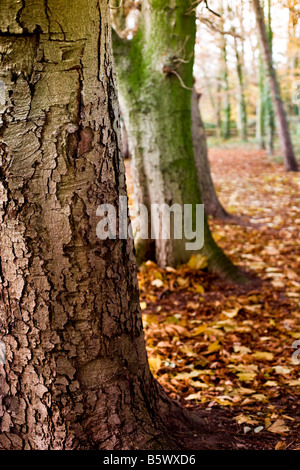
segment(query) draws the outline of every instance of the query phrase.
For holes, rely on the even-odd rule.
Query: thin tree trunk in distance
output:
[[[220,139],[222,135],[222,120],[221,113],[222,93],[222,87],[219,79],[217,82],[216,90],[217,88],[216,105],[216,118],[217,134],[217,138]]]
[[[258,94],[256,112],[256,140],[260,150],[265,150],[265,141],[264,137],[265,133],[265,117],[264,119],[265,111],[265,99],[264,101],[265,94],[264,92],[265,88],[264,84],[265,78],[264,69],[262,60],[261,53],[259,54],[258,87]]]
[[[221,82],[217,81],[216,88],[216,93],[215,97],[214,94],[212,90],[212,85],[204,67],[203,68],[203,73],[206,85],[206,89],[207,89],[211,105],[215,117],[216,135],[216,136],[219,140],[221,137],[221,88],[220,83]]]
[[[288,4],[289,11],[288,46],[287,52],[288,60],[288,67],[291,83],[295,82],[299,80],[300,72],[299,65],[300,67],[300,52],[299,48],[300,42],[300,36],[299,27],[300,13],[298,9],[298,0],[288,0],[287,4]],[[293,103],[292,108],[295,115],[299,117],[300,115],[300,109],[299,104]]]
[[[264,117],[265,121],[266,143],[266,150],[269,155],[273,155],[274,153],[275,124],[274,115],[274,111],[273,107],[272,98],[269,85],[268,80],[264,80]],[[271,6],[271,1],[267,0],[268,11],[267,18],[267,34],[270,50],[272,62],[273,62],[273,33],[272,29]],[[264,66],[265,75],[269,74]]]
[[[247,109],[245,97],[244,81],[243,68],[243,59],[240,54],[239,50],[238,41],[235,36],[234,41],[235,45],[236,61],[238,81],[238,103],[239,107],[238,118],[238,127],[240,132],[240,136],[242,141],[247,141]]]
[[[275,71],[272,61],[272,57],[262,10],[259,0],[252,0],[252,2],[256,18],[260,42],[265,65],[267,72],[272,99],[275,112],[276,121],[285,167],[287,171],[298,171],[298,165],[295,156],[289,130],[286,113],[282,102],[280,90]]]
[[[247,108],[246,95],[245,97],[246,84],[244,72],[245,66],[245,48],[244,44],[245,36],[244,20],[245,15],[244,0],[240,0],[239,4],[236,5],[236,15],[239,21],[240,37],[235,36],[234,38],[236,58],[237,69],[238,83],[238,91],[239,95],[238,104],[238,127],[240,131],[240,136],[242,141],[246,141],[248,137],[248,127]]]
[[[194,88],[192,95],[192,127],[194,151],[194,155],[198,177],[202,195],[202,200],[204,204],[206,214],[223,220],[230,217],[229,216],[221,204],[217,196],[211,174],[208,156],[206,138],[204,125],[201,116],[199,105],[200,94],[198,94]]]
[[[220,52],[221,55],[220,60],[221,74],[222,92],[223,90],[222,97],[222,119],[221,117],[222,125],[222,137],[229,140],[231,132],[231,113],[230,92],[228,76],[227,53],[227,45],[226,36],[222,33],[220,39],[221,43]]]

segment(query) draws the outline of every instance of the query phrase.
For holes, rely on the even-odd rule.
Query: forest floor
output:
[[[294,173],[286,173],[281,164],[270,161],[264,152],[246,148],[211,148],[209,152],[213,177],[220,200],[229,213],[242,217],[242,224],[232,224],[209,220],[214,238],[236,264],[256,278],[255,282],[246,286],[239,286],[226,282],[207,272],[205,260],[200,256],[192,258],[189,264],[178,268],[159,269],[153,262],[148,261],[140,268],[139,279],[143,316],[150,367],[154,375],[172,398],[188,407],[195,407],[202,412],[209,434],[223,436],[217,448],[230,449],[253,449],[300,450],[300,353],[297,361],[297,352],[300,348],[300,248],[300,176]],[[129,172],[129,195],[133,187]],[[195,435],[196,448],[200,447],[199,438]]]

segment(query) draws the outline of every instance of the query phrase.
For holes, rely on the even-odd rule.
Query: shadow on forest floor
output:
[[[300,175],[293,173],[287,174],[281,165],[269,161],[263,151],[238,148],[221,150],[216,148],[209,151],[213,177],[220,200],[227,210],[249,222],[242,225],[230,224],[211,220],[210,225],[215,239],[235,263],[256,275],[259,281],[245,288],[227,283],[200,269],[195,269],[195,263],[177,268],[160,269],[152,262],[147,262],[140,268],[139,279],[143,315],[150,366],[153,374],[175,400],[201,409],[208,424],[208,447],[215,448],[300,449],[299,426],[300,365],[292,361],[293,343],[300,339],[300,277],[299,269],[300,253],[299,246],[300,224]],[[201,447],[202,436],[181,436],[191,449]],[[128,171],[129,195],[132,191],[132,182]]]

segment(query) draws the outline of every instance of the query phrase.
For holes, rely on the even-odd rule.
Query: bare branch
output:
[[[197,10],[198,6],[203,2],[204,2],[206,9],[210,12],[216,16],[221,17],[221,15],[210,8],[208,4],[208,0],[197,0],[193,2],[186,14],[188,15],[192,13],[192,12]]]
[[[168,67],[165,67],[164,70],[165,73],[168,74],[173,74],[178,78],[180,83],[182,87],[183,88],[188,90],[191,91],[194,89],[192,88],[190,88],[185,85],[182,78],[179,73],[175,70]]]
[[[220,29],[213,21],[208,18],[205,18],[200,16],[199,18],[198,16],[199,21],[200,21],[214,31],[220,34],[225,35],[229,35],[235,38],[242,39],[243,39],[242,36],[235,32],[234,29],[231,29],[227,31]]]
[[[212,10],[208,5],[208,0],[204,0],[205,5],[209,12],[210,12],[218,17],[220,17],[222,16],[218,13]]]

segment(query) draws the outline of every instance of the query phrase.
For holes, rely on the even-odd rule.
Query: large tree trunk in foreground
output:
[[[0,79],[5,89],[5,103],[0,107],[1,204],[0,246],[1,250],[1,275],[0,336],[6,346],[6,364],[0,367],[0,449],[151,449],[176,447],[168,438],[161,417],[171,422],[184,414],[177,406],[176,411],[150,375],[144,343],[132,242],[120,239],[99,241],[96,234],[98,204],[109,202],[117,208],[119,195],[126,195],[123,161],[120,157],[119,114],[115,90],[114,72],[111,66],[111,44],[107,1],[77,0],[69,3],[51,2],[51,11],[44,7],[43,1],[20,5],[17,1],[0,8]]]
[[[256,17],[258,32],[266,70],[268,75],[269,84],[274,108],[276,121],[285,167],[287,171],[298,171],[298,165],[295,156],[288,126],[287,118],[281,97],[280,88],[277,79],[275,70],[273,66],[271,51],[264,20],[263,13],[259,0],[252,0],[254,10]]]
[[[191,204],[195,210],[197,204],[201,204],[201,193],[195,165],[192,138],[191,105],[191,88],[193,84],[193,55],[196,29],[194,12],[187,13],[192,4],[185,0],[150,2],[146,0],[142,4],[142,8],[138,31],[130,42],[114,34],[114,52],[117,68],[121,102],[129,137],[129,143],[132,159],[136,201],[145,205],[151,214],[151,204],[178,204],[182,207],[186,204]],[[178,239],[173,237],[169,239],[139,240],[136,245],[138,260],[155,259],[161,267],[179,265],[188,261],[193,252],[186,250],[186,237]],[[202,253],[208,257],[209,267],[223,276],[233,279],[240,279],[240,273],[215,243],[210,232],[207,222],[205,220],[204,235],[205,243]]]
[[[211,174],[206,141],[205,130],[200,111],[199,104],[199,99],[201,95],[198,94],[194,88],[192,95],[192,130],[194,150],[194,154],[198,178],[201,190],[202,198],[205,208],[205,213],[219,219],[226,219],[230,217],[222,206],[217,196]]]

